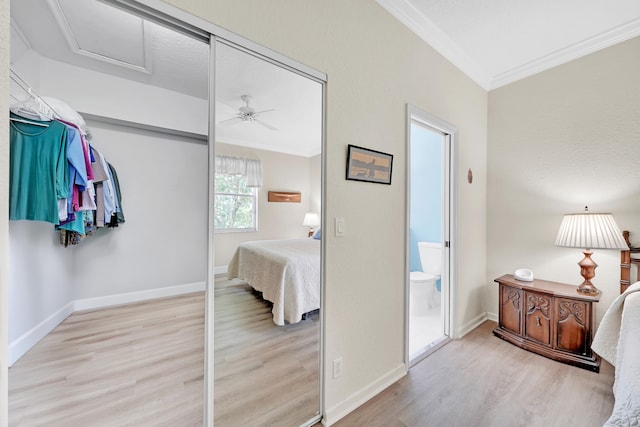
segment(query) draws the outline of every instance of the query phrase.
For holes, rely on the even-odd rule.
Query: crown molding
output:
[[[486,90],[489,90],[491,79],[488,73],[478,64],[467,55],[465,51],[461,48],[437,26],[433,22],[427,18],[407,0],[377,0],[378,3],[392,15],[448,60],[470,78]]]
[[[148,38],[145,33],[145,22],[141,17],[140,19],[143,43],[143,51],[144,65],[131,64],[131,63],[87,50],[81,48],[79,43],[67,19],[59,0],[47,0],[47,1],[59,27],[72,52],[97,60],[105,62],[146,74],[151,74],[151,65],[149,43]]]
[[[489,90],[495,89],[536,74],[595,52],[625,41],[640,35],[640,18],[623,25],[615,28],[552,53],[499,74],[493,76]]]
[[[627,40],[640,35],[640,18],[623,25],[534,60],[492,76],[482,67],[474,61],[443,31],[427,18],[407,0],[376,0],[379,4],[442,55],[487,91],[492,90],[531,76]]]

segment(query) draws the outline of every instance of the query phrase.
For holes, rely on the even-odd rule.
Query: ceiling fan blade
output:
[[[242,118],[238,117],[233,117],[231,118],[230,118],[216,122],[219,124],[228,124],[232,125],[243,121]]]
[[[262,121],[258,119],[254,119],[254,122],[259,124],[268,129],[275,131],[279,130],[273,126]]]
[[[254,112],[253,114],[254,116],[265,113],[273,111],[275,111],[275,109],[267,109],[269,110],[265,110]]]

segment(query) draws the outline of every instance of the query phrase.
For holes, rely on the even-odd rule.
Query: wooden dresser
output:
[[[577,292],[577,286],[541,280],[535,280],[531,282],[519,281],[509,274],[494,280],[499,284],[499,323],[493,334],[522,348],[561,362],[598,372],[600,365],[600,358],[590,349],[594,331],[595,303],[599,301],[600,295],[584,295]]]

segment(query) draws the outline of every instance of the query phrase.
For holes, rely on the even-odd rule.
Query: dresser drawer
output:
[[[528,292],[525,292],[526,305],[525,322],[525,327],[524,334],[525,338],[532,340],[547,346],[551,346],[553,309],[554,307],[550,297],[546,295]]]

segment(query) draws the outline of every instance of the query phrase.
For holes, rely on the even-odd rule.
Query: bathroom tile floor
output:
[[[443,330],[440,299],[440,293],[438,292],[436,298],[436,302],[432,308],[425,308],[417,313],[413,311],[410,312],[409,339],[409,349],[410,359],[412,359],[423,351],[424,348],[443,336]]]

